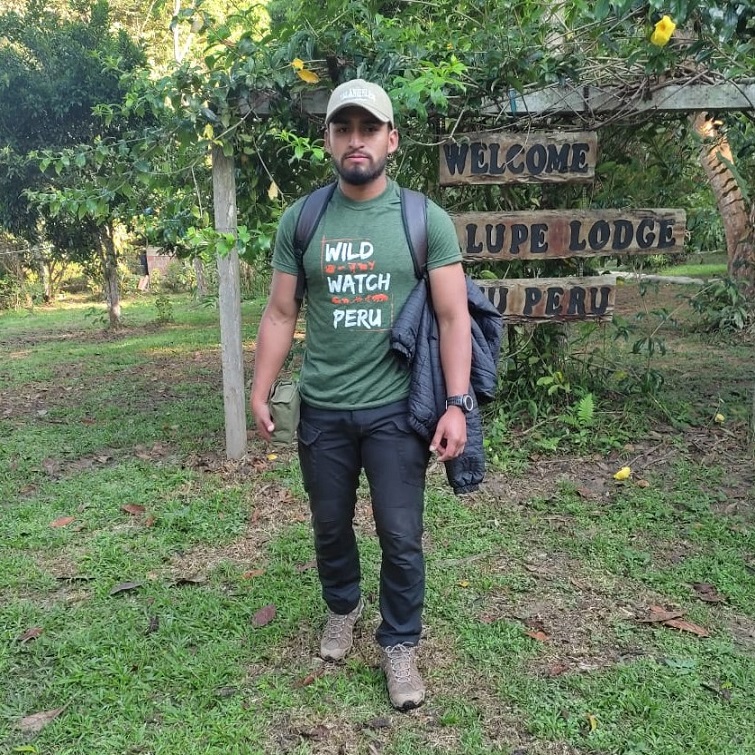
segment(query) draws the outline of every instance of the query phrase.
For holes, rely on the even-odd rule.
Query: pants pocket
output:
[[[316,426],[304,419],[301,418],[298,429],[298,450],[304,488],[308,494],[316,487],[318,465],[316,462],[316,447],[317,441],[321,434],[321,430]]]
[[[410,427],[405,417],[395,417],[391,419],[392,433],[394,437],[393,450],[396,460],[396,467],[400,472],[401,481],[405,484],[413,487],[424,488],[427,467],[430,455],[426,442]]]

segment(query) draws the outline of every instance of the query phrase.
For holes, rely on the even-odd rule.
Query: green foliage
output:
[[[725,277],[705,284],[695,295],[687,297],[689,304],[698,317],[698,327],[705,332],[736,333],[755,327],[755,303],[745,294],[744,285],[740,280]]]
[[[171,299],[167,294],[159,294],[155,300],[155,306],[157,310],[157,322],[160,324],[166,324],[175,322],[173,307]]]
[[[31,4],[23,15],[10,10],[0,16],[0,69],[4,72],[0,87],[0,144],[7,145],[0,162],[0,221],[29,238],[36,238],[38,217],[28,200],[24,201],[24,189],[44,187],[46,182],[29,157],[37,149],[69,149],[60,160],[62,164],[81,161],[70,152],[74,145],[84,144],[104,133],[99,119],[93,115],[93,109],[99,102],[116,101],[125,93],[120,74],[144,62],[140,52],[123,33],[111,33],[109,26],[109,10],[106,2],[99,0],[68,20],[56,15],[39,4]],[[15,171],[7,170],[14,160],[19,168]]]
[[[244,226],[238,226],[237,233],[227,232],[219,232],[212,228],[206,228],[199,230],[192,228],[188,229],[185,242],[196,254],[206,261],[214,260],[216,256],[225,257],[236,248],[241,256],[251,237],[248,229]]]

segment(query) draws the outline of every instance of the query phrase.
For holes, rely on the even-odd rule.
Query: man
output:
[[[341,661],[352,647],[353,628],[364,608],[360,590],[360,566],[353,522],[359,476],[363,468],[369,484],[374,520],[382,551],[379,604],[382,620],[376,633],[392,705],[403,711],[423,703],[426,689],[417,668],[415,652],[420,638],[425,581],[422,541],[425,475],[431,452],[442,462],[462,454],[466,440],[466,419],[462,407],[470,383],[471,335],[465,283],[456,231],[448,215],[436,203],[428,202],[428,268],[433,305],[439,328],[441,360],[449,404],[429,446],[406,423],[410,373],[389,350],[389,333],[394,320],[417,281],[402,222],[399,187],[385,175],[386,162],[399,146],[391,101],[381,86],[355,79],[334,89],[326,111],[325,145],[339,179],[337,188],[302,260],[307,282],[306,347],[300,378],[302,406],[298,437],[299,460],[310,504],[319,577],[329,612],[320,648],[324,660]],[[292,245],[302,198],[282,215],[276,239],[270,296],[259,326],[251,404],[258,433],[268,441],[274,428],[268,405],[269,391],[290,350],[300,303],[296,298],[298,262]]]

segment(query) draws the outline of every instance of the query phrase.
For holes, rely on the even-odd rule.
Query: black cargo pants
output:
[[[299,430],[299,455],[305,488],[309,496],[319,577],[325,602],[331,611],[342,615],[356,608],[360,598],[360,561],[353,525],[360,471],[364,469],[370,490],[374,520],[382,554],[379,601],[382,620],[375,636],[382,647],[403,643],[416,645],[420,639],[425,586],[425,571],[422,544],[425,478],[429,457],[428,444],[408,426],[406,400],[377,408],[357,410],[323,410],[302,403]]]

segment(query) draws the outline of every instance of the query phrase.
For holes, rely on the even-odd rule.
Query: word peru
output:
[[[440,147],[440,185],[469,184],[494,184],[534,182],[587,182],[593,180],[597,158],[597,138],[595,133],[568,132],[560,133],[549,133],[504,135],[495,133],[465,135],[456,140],[443,143]]]
[[[598,276],[586,278],[547,279],[512,279],[493,281],[475,281],[485,295],[504,317],[507,324],[530,322],[563,322],[575,320],[610,320],[613,314],[615,299],[615,276]]]

